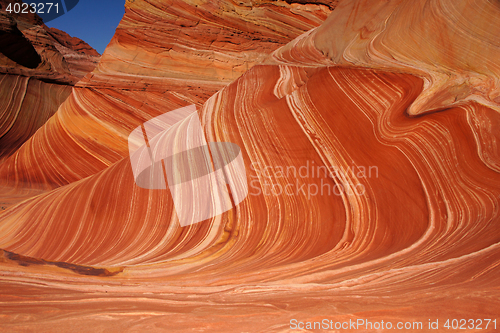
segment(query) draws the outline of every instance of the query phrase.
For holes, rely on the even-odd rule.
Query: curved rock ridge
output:
[[[93,77],[80,84],[88,86],[105,85],[108,81],[114,85],[119,84],[129,88],[137,89],[145,85],[170,84],[168,79],[175,80],[180,79],[193,85],[218,84],[219,88],[237,78],[252,66],[261,62],[269,53],[305,32],[321,24],[332,10],[322,4],[288,4],[282,1],[229,1],[225,0],[211,1],[173,0],[169,1],[149,0],[126,1],[126,13],[118,28],[114,37],[106,49]],[[149,79],[157,79],[148,83]]]
[[[48,27],[44,27],[47,32],[60,44],[65,47],[77,52],[96,57],[100,57],[100,54],[94,49],[84,41],[76,37],[72,37],[65,32],[55,28]]]
[[[110,63],[117,41],[128,35],[119,30],[95,75],[86,77],[48,123],[0,167],[0,173],[13,193],[27,187],[40,192],[0,212],[0,285],[0,307],[7,308],[1,324],[5,330],[70,330],[77,325],[103,331],[238,331],[281,332],[293,330],[290,322],[346,322],[353,321],[422,323],[421,330],[426,332],[430,321],[439,320],[441,332],[447,319],[497,318],[499,312],[500,212],[500,114],[495,105],[495,85],[491,91],[478,89],[485,82],[496,82],[496,39],[491,34],[495,1],[468,1],[481,15],[462,18],[451,11],[465,1],[351,1],[343,1],[322,26],[309,30],[227,85],[225,70],[214,69],[214,79],[207,72],[187,72],[183,86],[179,70],[137,47],[137,57]],[[233,209],[198,223],[182,227],[176,214],[175,200],[167,189],[149,189],[138,186],[126,145],[128,135],[144,122],[187,104],[196,104],[205,142],[230,142],[237,145],[247,172],[248,196]],[[127,2],[126,22],[133,36],[132,17],[160,17],[161,12],[191,13],[191,5],[208,6],[208,2],[167,6],[155,1]],[[470,95],[458,95],[454,82],[438,81],[443,72],[470,85]],[[432,28],[449,39],[443,48],[433,43]],[[182,150],[192,138],[179,134],[171,139]],[[164,77],[152,75],[153,64],[165,64]],[[209,97],[208,81],[225,86]],[[155,47],[146,30],[142,30],[150,50]],[[443,7],[458,19],[444,20]],[[421,42],[419,55],[413,48],[413,43]],[[417,23],[427,13],[426,27]],[[148,140],[147,129],[142,129],[144,142]],[[189,26],[189,21],[178,19],[178,24]],[[457,100],[440,99],[455,94]],[[484,74],[481,82],[470,79]],[[188,127],[193,118],[179,125]],[[381,330],[361,327],[366,332]],[[443,56],[452,49],[454,56]],[[113,75],[119,87],[113,87]]]
[[[71,86],[52,84],[22,76],[6,75],[0,75],[0,92],[2,96],[0,99],[0,163],[5,159],[16,151],[27,140],[55,113],[57,109],[71,93]]]
[[[95,68],[99,60],[99,56],[89,55],[67,47],[62,45],[48,33],[45,26],[30,25],[23,21],[17,21],[17,26],[22,27],[21,31],[24,38],[28,40],[41,59],[41,62],[33,68],[27,68],[24,66],[17,66],[12,63],[5,63],[0,69],[1,73],[12,74],[18,74],[56,83],[74,85],[87,74]]]
[[[138,328],[146,327],[118,296],[126,294],[130,301],[149,295],[132,310],[154,311],[147,324],[182,328],[181,319],[190,321],[190,329],[208,327],[195,313],[209,311],[210,321],[222,328],[241,327],[241,322],[205,306],[228,307],[255,320],[268,305],[276,315],[260,321],[264,331],[280,331],[274,327],[288,327],[290,318],[310,319],[320,315],[337,320],[361,318],[428,320],[428,307],[437,310],[430,316],[441,320],[466,310],[482,316],[494,316],[499,304],[492,299],[487,309],[478,304],[497,294],[500,236],[498,231],[500,186],[499,151],[486,143],[498,141],[499,113],[477,103],[412,118],[405,111],[423,90],[423,81],[411,75],[352,68],[322,68],[312,74],[302,73],[303,85],[278,98],[274,92],[292,72],[301,74],[303,67],[256,66],[207,101],[200,112],[208,140],[235,142],[242,148],[250,194],[237,208],[204,222],[180,228],[168,190],[146,190],[135,185],[130,162],[126,159],[92,176],[21,203],[0,215],[0,248],[19,255],[80,266],[124,271],[108,278],[79,278],[52,266],[29,265],[18,269],[8,260],[1,278],[15,295],[19,271],[29,284],[43,280],[49,293],[64,289],[85,305],[91,297],[99,297],[128,315]],[[59,299],[58,309],[71,323],[90,319],[64,308],[77,301]],[[91,319],[95,326],[106,327],[119,319],[113,316],[105,320]],[[351,310],[324,309],[333,301]],[[8,327],[32,327],[7,318]],[[167,305],[164,294],[172,294],[178,305]],[[91,313],[106,313],[111,310],[100,304]],[[371,174],[361,168],[376,167]],[[165,322],[172,311],[177,317]],[[48,296],[41,296],[42,304],[49,301]],[[288,192],[278,193],[278,184]],[[42,275],[31,279],[31,271]],[[321,167],[336,171],[326,174]],[[279,167],[292,168],[291,174]]]
[[[408,109],[409,114],[414,115],[441,110],[466,104],[473,101],[500,111],[500,67],[495,60],[500,56],[499,24],[500,10],[499,2],[495,0],[458,0],[378,1],[359,0],[342,2],[322,26],[309,32],[286,47],[276,51],[269,63],[298,64],[302,66],[334,65],[364,67],[415,74],[425,81],[425,89]]]
[[[57,29],[48,29],[36,14],[10,14],[5,11],[7,1],[0,1],[2,8],[0,12],[0,74],[0,93],[3,97],[0,103],[0,165],[12,155],[44,125],[71,93],[71,86],[96,66],[99,56],[83,54],[78,48],[83,42],[74,38],[66,43],[65,40],[70,36],[58,33],[58,41],[47,32],[51,30],[51,34],[57,34]],[[17,177],[10,164],[4,170],[7,181],[0,181],[2,189],[0,193],[0,207],[5,208],[28,197],[39,194],[42,189],[36,183],[45,183],[44,177],[38,177],[33,186],[21,176],[15,181],[9,182],[10,177]],[[39,165],[49,164],[39,156],[30,162]],[[42,151],[35,145],[32,153],[38,154]],[[47,149],[52,152],[54,144]],[[61,43],[72,48],[64,47]]]
[[[282,78],[278,67],[258,66],[210,99],[204,106],[202,115],[209,140],[235,142],[243,148],[249,182],[254,193],[236,211],[220,216],[242,232],[258,231],[255,241],[261,242],[261,237],[270,237],[269,247],[282,231],[294,238],[301,237],[300,243],[309,249],[297,252],[298,258],[316,257],[321,253],[346,253],[348,260],[357,251],[371,259],[397,253],[411,261],[416,260],[412,247],[426,249],[432,244],[439,248],[447,228],[455,229],[453,238],[460,238],[472,229],[485,231],[449,244],[439,250],[440,255],[430,254],[433,262],[457,256],[461,251],[472,252],[495,245],[499,238],[494,221],[497,217],[496,202],[499,194],[498,153],[482,143],[497,140],[498,134],[488,125],[500,120],[496,112],[476,104],[418,118],[408,118],[404,112],[423,89],[419,79],[409,76],[357,69],[325,68],[312,75],[305,85],[282,98],[274,96],[274,85]],[[9,251],[33,257],[79,264],[124,264],[124,257],[139,263],[144,260],[160,260],[158,243],[168,247],[176,245],[160,237],[167,229],[180,229],[169,224],[175,217],[165,218],[164,214],[171,214],[171,200],[167,192],[142,189],[135,186],[129,160],[124,160],[95,175],[24,203],[3,215],[3,227],[17,225],[20,235],[13,231],[0,244]],[[298,176],[300,184],[341,184],[346,192],[341,195],[310,195],[302,189],[292,195],[264,195],[265,186],[292,183]],[[308,166],[310,175],[302,177],[292,174],[278,176],[278,166]],[[339,175],[311,175],[313,165],[335,167],[344,171]],[[154,252],[145,251],[135,233],[142,228],[156,228],[155,232],[139,232]],[[297,248],[284,245],[283,261],[288,262]],[[370,178],[361,172],[361,166],[377,166]],[[72,244],[70,249],[61,241],[53,242],[61,230],[66,230],[61,236]],[[287,227],[283,226],[266,236],[275,223],[292,223]],[[54,207],[46,215],[40,215],[36,207]],[[325,242],[306,242],[307,237],[326,237]],[[246,96],[245,84],[254,87],[258,93]],[[358,130],[342,132],[355,119]],[[59,215],[60,221],[49,227],[45,221]],[[364,195],[354,195],[359,184],[367,191]],[[259,118],[246,104],[259,106]],[[263,255],[275,256],[277,252],[262,248]],[[82,209],[80,214],[66,210],[68,206]],[[253,247],[248,239],[242,238],[243,246]],[[112,241],[117,235],[110,231],[122,229],[121,236]],[[304,218],[313,224],[306,227],[301,222]],[[36,240],[37,247],[25,242],[29,239]],[[377,202],[376,210],[369,210],[372,202]],[[100,245],[102,249],[88,245],[90,241]],[[296,203],[288,207],[285,200],[292,200]],[[81,201],[82,193],[88,193],[86,201]],[[202,229],[209,233],[209,222]],[[64,256],[57,248],[66,248]],[[360,89],[361,82],[371,82]],[[197,230],[196,237],[201,237],[203,233]],[[450,159],[454,164],[442,164]],[[145,253],[138,257],[139,248]],[[307,212],[310,218],[300,217]],[[184,246],[182,253],[190,251]],[[124,222],[122,213],[128,216]]]
[[[63,55],[64,62],[66,62],[69,70],[72,75],[76,76],[79,80],[89,73],[93,71],[99,62],[100,58],[100,54],[84,41],[76,37],[72,37],[63,31],[54,28],[50,28],[44,25],[43,27],[50,37],[54,39],[56,43],[54,44],[58,52]]]
[[[79,39],[70,36],[54,28],[49,28],[34,14],[10,14],[2,9],[0,13],[0,73],[22,75],[47,81],[73,85],[95,68],[99,60],[99,54],[87,44]]]
[[[290,5],[284,2],[249,2],[245,3],[221,2],[188,2],[138,1],[126,3],[126,13],[113,38],[103,55],[98,68],[78,83],[72,95],[47,124],[11,158],[0,166],[0,185],[15,189],[30,184],[30,188],[51,189],[89,176],[128,156],[127,137],[131,131],[142,123],[165,112],[191,104],[201,106],[209,97],[270,53],[299,35],[324,21],[330,11],[325,5]]]

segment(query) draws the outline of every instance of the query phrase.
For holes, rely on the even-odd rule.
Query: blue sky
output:
[[[64,31],[70,35],[82,39],[95,49],[102,54],[107,45],[113,36],[116,28],[124,14],[124,8],[125,0],[80,0],[78,4],[69,12],[47,23],[47,26],[56,28]]]

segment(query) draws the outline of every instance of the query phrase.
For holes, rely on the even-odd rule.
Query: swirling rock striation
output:
[[[98,63],[100,55],[87,44],[79,39],[68,35],[60,30],[44,26],[42,19],[35,14],[18,14],[6,12],[6,1],[0,3],[0,73],[22,75],[47,81],[73,85],[89,72],[93,70]]]
[[[53,116],[57,109],[71,93],[71,87],[66,85],[61,85],[48,83],[22,76],[8,75],[0,75],[0,92],[1,96],[0,101],[0,163],[9,156],[19,149],[23,143],[29,139],[35,132]]]
[[[374,2],[363,0],[342,2],[322,26],[311,31],[286,47],[277,51],[267,63],[296,64],[315,67],[319,65],[352,66],[394,71],[413,74],[424,79],[424,90],[408,110],[409,114],[414,115],[465,105],[472,101],[482,104],[496,110],[500,110],[500,68],[494,60],[500,56],[500,41],[497,37],[500,33],[498,18],[500,7],[497,0],[464,0],[452,1],[444,0],[407,2],[401,1]]]
[[[7,161],[0,165],[0,183],[16,192],[30,183],[30,188],[45,190],[68,184],[96,173],[115,163],[128,155],[127,138],[129,133],[143,122],[168,111],[191,104],[201,106],[209,97],[280,46],[323,22],[330,10],[325,5],[292,5],[282,2],[257,2],[239,3],[235,2],[205,3],[174,1],[167,3],[161,1],[137,1],[126,3],[126,13],[97,68],[77,84],[72,94],[55,115],[40,131]],[[52,162],[48,163],[32,162],[43,160]]]
[[[170,1],[127,1],[125,14],[93,77],[85,84],[92,86],[103,84],[108,80],[114,84],[121,83],[124,87],[131,86],[135,89],[144,85],[167,85],[180,79],[186,86],[188,81],[194,88],[203,90],[203,86],[220,88],[238,77],[254,65],[260,63],[269,53],[305,32],[317,26],[325,20],[330,11],[326,5],[292,5],[279,1],[185,1],[174,0]],[[123,74],[133,74],[132,78]]]
[[[136,187],[130,161],[111,134],[127,135],[133,124],[161,113],[156,109],[181,104],[178,91],[147,90],[147,81],[169,82],[177,72],[164,70],[164,76],[155,78],[143,59],[123,68],[145,68],[138,77],[138,90],[111,89],[111,73],[121,65],[106,65],[106,51],[99,69],[78,88],[43,130],[44,143],[36,136],[16,153],[18,159],[39,157],[29,152],[39,143],[47,156],[73,155],[77,150],[45,152],[51,142],[67,140],[74,133],[83,133],[78,138],[91,157],[102,158],[102,165],[77,175],[64,159],[47,159],[62,171],[58,180],[51,171],[30,174],[27,169],[15,174],[28,184],[53,183],[55,188],[0,212],[0,248],[5,250],[1,260],[2,307],[9,311],[2,322],[6,329],[65,329],[84,324],[95,330],[244,331],[280,332],[290,330],[290,321],[349,321],[422,322],[424,332],[429,321],[457,318],[495,318],[499,310],[500,210],[500,154],[498,149],[500,116],[495,104],[495,90],[477,90],[480,82],[469,78],[484,76],[481,82],[496,82],[495,40],[484,27],[498,26],[500,9],[489,1],[344,1],[337,7],[348,22],[338,23],[330,17],[321,27],[304,33],[201,103],[199,115],[208,142],[233,142],[240,146],[250,193],[236,208],[200,223],[180,228],[170,192]],[[426,18],[426,24],[448,36],[457,48],[456,54],[471,52],[468,46],[486,47],[480,58],[466,58],[469,64],[443,57],[447,50],[432,46],[416,55],[412,41],[422,38],[420,26],[406,30],[410,42],[390,44],[406,21],[417,22]],[[461,8],[465,17],[473,4],[484,15],[470,18],[465,33],[446,33],[463,27],[464,19],[442,21],[444,8]],[[460,74],[473,93],[450,100],[440,98],[456,94],[455,80]],[[84,276],[66,267],[87,267],[119,273],[109,276]],[[85,99],[101,101],[104,110],[92,117],[82,109]],[[191,74],[185,80],[189,83],[195,74],[199,81],[208,80],[208,73]],[[167,8],[148,2],[146,8],[156,13]],[[454,80],[447,82],[437,80],[444,71]],[[94,147],[86,143],[91,135],[98,139]],[[133,82],[123,77],[118,83],[125,87]],[[76,118],[86,123],[77,132]],[[71,131],[55,130],[72,123]],[[224,82],[224,74],[212,80]],[[427,8],[435,10],[429,19]]]

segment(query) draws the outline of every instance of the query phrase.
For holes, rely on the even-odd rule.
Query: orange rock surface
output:
[[[0,73],[28,76],[47,81],[73,85],[95,68],[100,58],[98,53],[82,40],[71,36],[59,30],[45,26],[42,19],[36,14],[19,14],[6,12],[6,5],[11,1],[1,0],[0,8]]]
[[[7,75],[0,74],[0,92],[2,96],[0,100],[0,161],[2,161],[15,152],[26,141],[44,124],[53,116],[59,106],[71,94],[71,87],[66,85],[53,84],[23,76]]]
[[[498,330],[500,237],[500,153],[498,68],[500,5],[489,0],[342,1],[321,26],[314,27],[328,6],[262,2],[254,3],[170,1],[127,1],[127,12],[95,72],[83,79],[55,115],[25,144],[0,165],[0,175],[6,198],[21,198],[0,212],[0,270],[2,325],[5,330],[60,331],[147,331],[280,332],[293,331],[291,322],[353,321],[422,323],[422,332],[430,331],[429,322],[439,320],[438,331],[449,332],[444,326],[447,319],[495,319]],[[207,141],[238,143],[246,165],[249,196],[234,209],[208,220],[185,227],[179,226],[170,192],[136,187],[126,144],[128,133],[145,121],[186,104],[196,104]],[[351,326],[340,331],[377,332],[365,326],[354,330]]]
[[[39,16],[35,14],[12,14],[5,11],[9,1],[1,0],[0,5],[0,91],[2,98],[0,105],[0,162],[5,161],[12,155],[44,125],[56,112],[59,107],[71,93],[73,85],[94,69],[99,59],[99,54],[85,43],[77,38],[72,38],[68,35],[57,30],[46,27]],[[38,193],[37,186],[24,182],[21,189],[11,188],[7,183],[0,192],[0,206],[5,208],[13,203]],[[7,171],[8,178],[13,174]],[[37,150],[37,155],[42,151]]]
[[[15,192],[29,184],[30,189],[51,189],[89,176],[110,166],[128,155],[127,137],[131,130],[150,118],[179,107],[194,104],[201,106],[209,97],[273,51],[303,33],[321,24],[331,10],[326,5],[293,5],[269,2],[240,4],[229,2],[207,2],[203,5],[178,1],[167,4],[162,1],[152,2],[137,1],[126,3],[126,13],[96,70],[79,82],[73,93],[41,130],[7,161],[0,166],[0,184],[7,188],[13,188]],[[51,163],[32,163],[33,159],[51,160]]]

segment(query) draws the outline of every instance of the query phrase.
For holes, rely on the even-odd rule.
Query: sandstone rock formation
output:
[[[203,90],[209,89],[211,93],[237,78],[254,65],[260,63],[269,53],[305,32],[317,26],[325,20],[330,11],[326,5],[292,5],[279,1],[249,1],[245,2],[229,1],[174,1],[127,1],[125,16],[118,27],[117,32],[105,52],[94,76],[85,82],[86,86],[96,86],[120,75],[120,84],[135,89],[145,86],[156,85],[179,85],[178,80],[182,80],[180,85],[184,87],[187,79],[190,87]]]
[[[77,52],[96,57],[100,57],[100,54],[84,41],[76,37],[72,37],[65,32],[55,28],[51,28],[44,26],[45,30],[60,44],[65,47]]]
[[[76,38],[72,38],[68,35],[56,29],[48,28],[36,14],[18,14],[5,12],[6,4],[13,1],[0,1],[0,93],[3,97],[0,103],[0,163],[10,156],[42,126],[52,117],[59,107],[71,93],[72,86],[88,73],[94,69],[99,59],[99,54],[84,42]],[[0,193],[0,201],[5,203],[20,200],[19,195],[24,198],[23,190],[10,191],[8,187],[4,187]],[[29,184],[24,183],[25,188],[32,188]]]
[[[2,161],[11,155],[43,125],[51,118],[61,103],[71,94],[71,86],[65,85],[48,83],[35,79],[23,76],[11,75],[4,75],[0,74],[0,92],[2,96],[0,100],[0,161]]]
[[[270,53],[305,32],[321,24],[330,11],[325,5],[289,5],[283,2],[234,3],[230,2],[206,2],[202,5],[195,2],[134,1],[126,3],[126,13],[96,70],[79,82],[71,95],[54,116],[42,129],[7,161],[0,165],[0,184],[9,188],[24,188],[27,183],[30,189],[51,189],[71,183],[94,174],[128,156],[127,138],[129,133],[143,122],[168,111],[191,104],[202,105],[209,97]],[[54,161],[50,163],[33,164],[31,160],[39,158],[39,151],[43,151],[44,159]]]
[[[0,73],[14,74],[38,78],[47,81],[73,85],[95,68],[99,59],[99,54],[84,42],[56,29],[45,26],[42,19],[35,14],[18,14],[6,12],[6,4],[13,1],[2,0],[0,4],[0,48]]]
[[[127,12],[97,69],[82,81],[52,119],[0,167],[2,183],[12,197],[25,190],[26,196],[0,214],[0,281],[5,291],[0,296],[5,311],[3,326],[8,330],[68,330],[77,325],[85,330],[144,331],[282,332],[290,330],[290,321],[375,322],[422,322],[422,331],[428,330],[428,320],[438,321],[443,332],[446,319],[495,319],[499,311],[500,209],[500,180],[498,68],[500,6],[493,0],[342,1],[319,28],[309,27],[328,6],[261,2],[256,3],[155,1],[127,2]],[[238,143],[245,163],[250,194],[239,206],[219,216],[182,228],[178,223],[170,193],[166,190],[150,190],[136,187],[126,145],[127,134],[146,120],[186,104],[197,104],[207,141]]]

